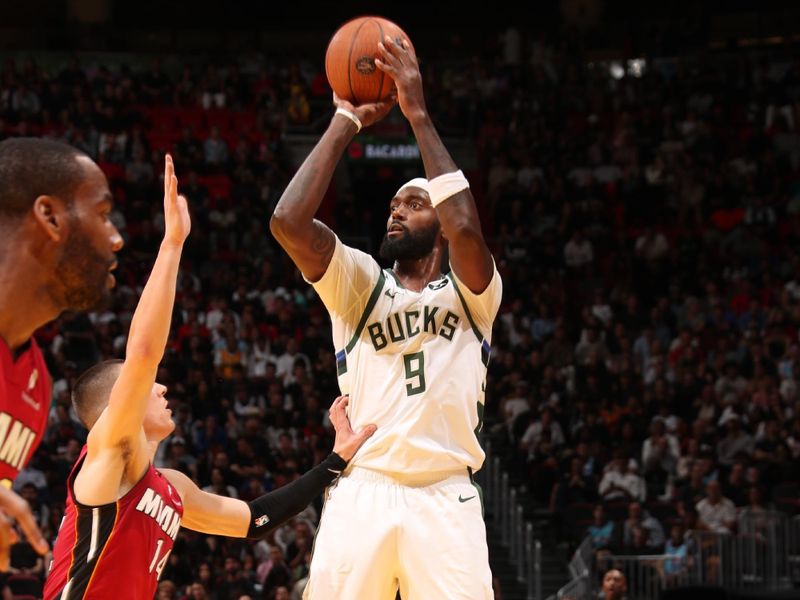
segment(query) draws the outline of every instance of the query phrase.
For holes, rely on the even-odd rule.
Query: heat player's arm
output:
[[[132,319],[126,349],[126,357],[110,395],[107,406],[91,429],[87,441],[87,455],[75,482],[76,499],[81,503],[96,506],[115,501],[118,496],[121,477],[126,471],[136,477],[140,476],[149,465],[148,449],[142,426],[157,372],[168,339],[175,296],[177,277],[183,245],[190,229],[190,219],[186,199],[177,193],[178,184],[171,157],[167,155],[165,163],[165,192],[164,201],[165,231],[159,252]]]
[[[248,503],[241,500],[220,496],[202,491],[189,477],[178,471],[167,469],[160,470],[180,493],[184,506],[182,526],[202,533],[240,538],[259,539],[301,511],[330,485],[346,466],[346,462],[333,452],[321,463],[293,482],[260,497]]]

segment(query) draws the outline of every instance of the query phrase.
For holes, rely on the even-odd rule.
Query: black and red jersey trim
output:
[[[111,540],[119,512],[119,503],[115,503],[96,507],[76,507],[76,515],[75,538],[72,551],[72,558],[65,586],[55,598],[59,600],[82,600],[89,590],[93,576],[99,564],[105,549]]]

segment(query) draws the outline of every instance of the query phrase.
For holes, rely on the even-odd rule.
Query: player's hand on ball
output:
[[[379,43],[379,58],[374,61],[377,67],[393,78],[397,89],[398,102],[403,113],[410,122],[426,116],[426,109],[423,91],[422,80],[416,55],[414,49],[408,41],[404,39],[399,42],[387,35],[383,42]]]
[[[345,461],[349,462],[366,440],[374,434],[377,428],[374,424],[366,425],[357,432],[354,431],[346,414],[346,408],[349,402],[348,396],[339,396],[334,401],[329,410],[329,418],[335,429],[336,434],[333,451],[341,457]]]
[[[164,189],[164,211],[165,223],[164,242],[182,245],[189,234],[191,228],[191,224],[186,197],[177,194],[178,181],[175,174],[173,160],[168,153],[165,158]]]
[[[383,119],[390,111],[396,103],[396,96],[392,96],[388,100],[374,103],[367,103],[358,105],[354,105],[350,102],[341,98],[334,92],[333,95],[333,102],[336,107],[345,109],[356,115],[361,122],[362,127],[367,127]]]

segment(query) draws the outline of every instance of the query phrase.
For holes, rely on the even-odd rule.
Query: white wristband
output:
[[[464,190],[469,188],[469,183],[461,170],[455,172],[443,174],[434,178],[429,181],[429,195],[433,206],[435,207],[452,196]]]
[[[362,128],[362,124],[359,118],[352,112],[340,107],[334,113],[344,116],[352,121],[356,125],[357,129],[357,134]]]

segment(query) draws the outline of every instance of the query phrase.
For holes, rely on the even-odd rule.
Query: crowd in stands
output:
[[[497,420],[493,431],[513,448],[512,469],[558,521],[563,539],[579,540],[590,532],[597,548],[631,554],[675,552],[688,529],[735,533],[738,516],[778,509],[791,515],[799,512],[800,449],[798,239],[800,232],[800,63],[795,58],[722,56],[705,63],[696,59],[652,61],[642,76],[617,79],[588,65],[568,64],[546,53],[527,70],[535,76],[507,80],[502,105],[491,103],[476,138],[487,175],[487,197],[496,233],[496,255],[504,266],[506,308],[495,331],[488,389]]]
[[[589,63],[578,50],[539,41],[522,54],[513,44],[491,61],[424,66],[429,109],[443,132],[471,137],[477,150],[480,180],[472,182],[504,283],[504,302],[495,327],[487,386],[486,433],[511,450],[507,466],[559,519],[565,540],[591,533],[597,549],[679,552],[685,529],[731,530],[740,511],[775,507],[797,513],[800,475],[800,278],[800,136],[800,63],[778,57],[722,56],[707,64],[691,60],[651,61],[639,76],[613,77],[603,65]],[[326,310],[265,229],[271,210],[292,173],[283,143],[286,130],[315,123],[317,101],[330,98],[322,72],[301,62],[236,64],[192,64],[166,73],[158,61],[143,69],[86,64],[73,59],[47,71],[32,61],[6,62],[0,71],[0,136],[43,135],[71,142],[94,158],[109,176],[116,204],[112,218],[126,239],[112,307],[98,314],[67,314],[37,333],[55,381],[51,424],[38,455],[16,482],[52,541],[63,515],[64,483],[86,436],[69,407],[71,385],[87,366],[124,353],[127,328],[163,231],[159,177],[165,149],[171,151],[194,218],[181,269],[172,335],[157,381],[166,385],[178,428],[157,456],[157,464],[181,469],[207,490],[248,500],[297,477],[327,454],[333,441],[325,410],[338,392]],[[318,512],[317,504],[259,544],[182,532],[162,576],[159,599],[298,598],[307,572]],[[46,565],[22,541],[15,546],[9,584],[42,575]]]

